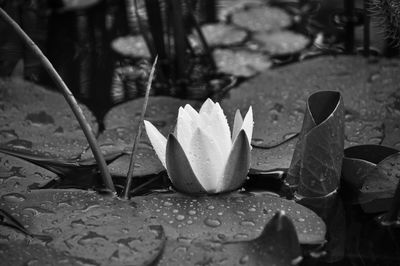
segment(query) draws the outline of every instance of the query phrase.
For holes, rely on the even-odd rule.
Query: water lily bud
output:
[[[245,180],[250,166],[250,160],[251,140],[253,128],[253,115],[251,106],[243,119],[239,111],[236,112],[232,133],[222,109],[219,104],[207,98],[198,113],[191,105],[180,107],[175,131],[169,135],[167,140],[149,121],[144,121],[147,134],[156,153],[162,164],[167,170],[169,178],[176,189],[182,192],[197,194],[206,193],[210,194],[231,191],[239,188]]]

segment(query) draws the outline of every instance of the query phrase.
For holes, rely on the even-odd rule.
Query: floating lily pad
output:
[[[328,195],[338,189],[340,181],[344,142],[344,107],[343,100],[340,93],[336,91],[320,91],[311,95],[308,99],[303,123],[293,156],[286,181],[289,185],[297,188],[297,194],[303,197],[319,197]]]
[[[269,70],[248,81],[231,91],[229,96],[224,99],[221,104],[228,117],[228,121],[232,121],[237,107],[244,113],[251,104],[254,109],[254,128],[253,139],[259,143],[268,146],[273,146],[292,136],[300,131],[308,95],[318,90],[337,90],[341,92],[345,105],[345,147],[352,145],[382,143],[387,146],[400,145],[400,113],[394,110],[397,97],[395,93],[398,89],[400,77],[397,73],[400,64],[395,60],[386,59],[370,62],[361,57],[349,56],[339,56],[335,57],[325,56]],[[289,168],[296,140],[293,140],[283,145],[268,149],[252,149],[252,168],[265,171],[280,168]]]
[[[292,24],[292,20],[291,16],[281,9],[276,7],[262,6],[264,7],[255,6],[234,13],[231,18],[233,23],[248,30],[253,31],[276,31],[288,27]]]
[[[296,229],[300,243],[316,244],[324,242],[326,229],[323,221],[312,211],[294,202],[266,194],[259,195],[231,193],[230,194],[215,196],[194,197],[181,194],[165,194],[153,195],[146,197],[137,197],[132,200],[137,208],[138,216],[146,218],[150,224],[161,224],[169,238],[177,239],[181,238],[192,239],[241,240],[247,240],[256,238],[261,232],[268,221],[272,218],[276,211],[284,211],[292,221]]]
[[[175,98],[163,96],[158,96],[154,97],[150,97],[145,119],[153,123],[165,136],[172,131],[175,125],[179,107],[189,104],[195,107],[199,107],[201,103],[191,100],[183,100]],[[111,109],[106,115],[104,119],[105,129],[111,129],[123,127],[136,132],[138,122],[139,122],[144,98],[140,98],[119,105]]]
[[[361,145],[348,148],[345,151],[345,157],[343,160],[343,177],[357,192],[358,202],[366,212],[381,212],[387,210],[394,195],[395,190],[400,178],[400,151],[388,147],[376,145]]]
[[[141,35],[137,35],[135,36],[130,36],[120,37],[116,39],[111,43],[111,48],[112,46],[113,50],[122,55],[125,56],[137,58],[150,58],[150,53],[148,49],[147,45],[144,39]]]
[[[166,245],[166,249],[163,254],[158,265],[202,265],[206,262],[209,264],[243,265],[275,265],[279,266],[288,265],[296,265],[302,261],[301,251],[296,233],[292,223],[288,217],[283,214],[278,212],[268,223],[259,237],[253,240],[212,242],[206,241],[190,241],[182,238],[176,241],[168,241]]]
[[[246,39],[247,35],[246,31],[231,25],[222,23],[217,23],[215,24],[206,24],[201,27],[202,32],[206,40],[208,45],[213,46],[227,46],[236,45],[242,43]],[[195,35],[193,38],[193,42],[198,46],[200,46],[199,37]]]
[[[16,157],[7,155],[0,152],[0,177],[1,193],[2,195],[10,193],[22,193],[28,191],[30,187],[40,187],[44,185],[50,181],[57,178],[56,174],[50,171],[29,162]]]
[[[108,166],[111,176],[117,176],[126,177],[128,172],[133,144],[136,133],[131,129],[120,127],[103,131],[99,136],[98,141],[100,148],[104,154],[115,154],[120,153],[122,155],[111,162]],[[143,133],[138,145],[135,156],[135,166],[133,176],[137,177],[160,173],[161,171],[165,170],[161,163],[155,154],[153,149],[145,133]],[[93,157],[91,150],[89,148],[81,157],[81,159],[89,158]]]
[[[70,158],[78,156],[88,145],[84,134],[70,108],[61,94],[47,90],[32,83],[21,80],[3,80],[0,80],[0,104],[2,111],[0,115],[0,143],[16,149],[26,149],[43,153],[48,153],[53,156],[65,158]],[[85,115],[93,130],[97,133],[97,123],[94,117],[88,109],[83,106],[81,106]]]
[[[259,50],[263,51],[276,56],[297,53],[306,48],[310,41],[310,40],[301,34],[290,31],[277,31],[279,32],[267,33],[263,32],[255,34],[252,38],[260,45]]]
[[[162,227],[154,225],[147,226],[141,218],[135,217],[135,207],[115,199],[100,197],[94,192],[75,190],[42,190],[24,194],[18,194],[19,201],[13,200],[5,195],[0,198],[0,208],[8,210],[25,225],[34,236],[31,242],[32,245],[45,242],[46,246],[55,252],[39,251],[49,256],[54,256],[55,260],[59,258],[59,253],[68,252],[69,257],[97,265],[148,265],[155,261],[163,249],[165,238]],[[15,244],[21,239],[20,234],[10,229],[1,227],[0,232]],[[11,256],[23,255],[23,261],[47,259],[38,257],[38,254],[27,252],[22,255],[18,249],[13,252],[9,251]]]
[[[237,76],[250,77],[255,75],[260,72],[270,68],[272,63],[268,56],[263,55],[244,49],[237,49],[233,50],[229,49],[217,49],[213,51],[213,56],[215,61],[217,65],[218,71],[225,73],[230,74]]]

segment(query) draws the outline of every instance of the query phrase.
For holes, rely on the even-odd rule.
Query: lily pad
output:
[[[11,193],[10,195],[15,195],[12,193],[22,193],[28,191],[32,187],[40,187],[44,185],[52,180],[57,179],[57,175],[55,173],[38,166],[27,161],[13,156],[10,156],[0,152],[0,174],[1,194],[4,195]]]
[[[270,55],[277,56],[290,54],[297,53],[306,48],[310,41],[310,40],[301,34],[290,31],[277,31],[279,32],[267,33],[263,32],[255,34],[252,38],[260,45],[259,50],[270,53]]]
[[[167,242],[166,249],[161,258],[158,265],[204,265],[205,263],[215,265],[225,264],[228,265],[240,265],[244,264],[251,265],[297,265],[302,259],[300,246],[297,237],[296,232],[292,223],[286,215],[278,212],[274,216],[268,223],[261,234],[256,239],[241,241],[227,241],[215,242],[192,240],[194,241],[180,240]]]
[[[320,217],[310,210],[292,201],[283,199],[269,194],[262,194],[258,195],[250,194],[231,193],[211,197],[209,196],[194,197],[176,193],[174,194],[163,194],[153,195],[146,197],[136,197],[132,200],[137,208],[137,215],[146,219],[149,224],[161,224],[163,227],[168,238],[175,239],[205,239],[224,240],[228,241],[233,240],[247,240],[256,238],[261,232],[268,221],[272,218],[276,211],[284,211],[294,224],[300,243],[305,244],[319,244],[324,242],[326,229],[325,224]]]
[[[157,127],[165,136],[172,131],[175,125],[179,107],[189,104],[195,107],[200,107],[200,102],[189,100],[183,100],[175,98],[163,96],[156,96],[154,97],[150,97],[146,114],[145,119],[149,121]],[[139,121],[144,98],[140,98],[119,105],[111,109],[106,115],[104,119],[105,129],[111,129],[123,127],[136,132]]]
[[[61,94],[47,90],[32,83],[21,80],[3,80],[0,80],[0,104],[2,111],[0,115],[0,143],[7,145],[9,147],[25,149],[42,153],[48,153],[55,157],[70,158],[78,156],[88,145],[84,134],[70,108]],[[97,132],[97,123],[94,117],[86,107],[81,106],[85,116],[95,132]]]
[[[217,49],[213,51],[213,56],[215,61],[217,65],[218,71],[236,76],[249,77],[253,76],[260,72],[270,68],[272,66],[272,62],[268,56],[257,53],[244,49]]]
[[[289,27],[292,23],[292,17],[288,14],[282,9],[276,7],[262,6],[264,7],[255,6],[234,13],[231,19],[233,23],[248,30],[253,31],[277,31],[281,29]]]
[[[116,52],[124,56],[126,56],[136,58],[150,58],[150,53],[148,49],[147,45],[144,39],[141,35],[138,35],[134,36],[130,36],[120,37],[114,40],[111,44],[112,49]]]
[[[118,127],[120,128],[108,129],[102,132],[98,138],[98,143],[103,154],[122,154],[120,156],[107,165],[111,175],[114,176],[126,177],[128,172],[135,133],[134,130],[123,127]],[[140,177],[159,173],[164,170],[165,170],[161,163],[155,154],[153,149],[146,135],[147,134],[142,134],[142,138],[139,142],[135,156],[135,166],[133,174],[134,177]],[[94,158],[91,149],[82,154],[81,159]]]
[[[306,110],[301,132],[294,153],[286,181],[289,185],[297,188],[297,194],[303,197],[316,197],[325,196],[333,192],[339,187],[343,155],[344,141],[344,109],[343,100],[339,92],[331,91],[321,91],[313,94],[308,98]]]
[[[229,96],[224,99],[221,104],[224,109],[229,121],[233,121],[234,115],[237,108],[244,112],[251,104],[254,109],[254,125],[253,142],[267,146],[273,146],[287,139],[300,132],[307,98],[311,93],[322,90],[336,90],[341,92],[345,105],[345,147],[363,144],[381,144],[400,148],[400,112],[396,111],[396,102],[398,98],[395,93],[400,82],[400,76],[396,74],[400,65],[397,60],[383,59],[368,61],[361,57],[349,56],[324,56],[269,70],[245,82],[229,92]],[[284,144],[268,149],[261,149],[253,148],[251,168],[264,171],[289,168],[294,149],[294,144],[298,140],[294,139]]]
[[[202,32],[206,40],[208,45],[213,46],[229,46],[236,45],[242,43],[246,39],[247,35],[246,31],[231,25],[222,23],[216,23],[214,24],[206,24],[201,27]],[[200,46],[199,36],[195,35],[192,39],[196,46]]]
[[[343,177],[357,192],[357,201],[366,212],[381,212],[387,210],[394,195],[396,187],[399,181],[400,175],[400,151],[388,147],[376,145],[361,145],[348,148],[345,151],[345,157],[343,160]]]
[[[67,252],[70,257],[100,265],[146,265],[155,261],[163,249],[165,238],[162,227],[156,225],[150,226],[145,225],[144,220],[135,216],[135,207],[116,199],[100,197],[94,192],[75,190],[41,190],[19,195],[20,201],[13,201],[3,196],[0,201],[0,208],[8,210],[22,222],[35,236],[30,243],[34,245],[45,242],[46,246],[42,247],[52,249],[56,252],[46,252],[47,256],[55,255],[54,260],[59,259],[58,254]],[[16,232],[6,228],[0,228],[1,236],[7,236],[8,240],[18,246],[21,236]],[[27,253],[22,254],[17,249],[9,254],[14,256],[21,254],[24,260],[42,259],[35,254]],[[41,238],[36,236],[47,236]]]

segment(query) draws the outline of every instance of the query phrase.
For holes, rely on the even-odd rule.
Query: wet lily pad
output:
[[[297,53],[304,49],[309,44],[310,40],[301,34],[290,31],[277,31],[279,32],[267,33],[262,32],[255,34],[252,38],[260,45],[259,50],[263,51],[275,56]]]
[[[258,73],[271,67],[272,63],[268,56],[257,53],[244,49],[217,49],[213,51],[213,56],[215,61],[217,65],[218,71],[236,76],[249,77],[256,75]]]
[[[97,265],[146,265],[152,263],[163,249],[165,237],[161,226],[147,226],[142,219],[135,216],[135,207],[130,205],[126,202],[122,202],[117,199],[103,198],[94,192],[75,190],[41,190],[17,195],[20,200],[15,201],[3,195],[0,201],[0,208],[8,210],[22,222],[34,235],[47,237],[35,237],[30,241],[32,245],[45,242],[46,246],[55,252],[40,250],[48,256],[56,256],[52,259],[57,260],[60,253],[68,252],[69,257],[83,261],[91,262]],[[1,235],[17,246],[22,237],[19,233],[7,228],[0,228]],[[17,250],[9,252],[14,256],[21,254],[24,260],[32,259],[42,260],[37,255],[27,252],[22,254]],[[31,249],[35,249],[34,245]]]
[[[0,115],[0,143],[5,144],[9,147],[25,149],[42,153],[48,153],[55,157],[70,158],[78,156],[88,145],[83,132],[80,127],[78,122],[61,94],[47,90],[32,83],[21,80],[3,80],[0,80],[0,104],[2,111]],[[86,117],[95,133],[97,130],[97,123],[94,117],[88,109],[83,106],[81,106]]]
[[[137,208],[138,216],[146,218],[150,224],[162,224],[168,238],[177,239],[202,239],[227,240],[247,240],[256,238],[261,232],[268,221],[272,218],[276,211],[284,211],[294,224],[300,243],[305,244],[317,244],[325,241],[325,225],[321,218],[312,211],[292,201],[287,200],[268,194],[255,195],[249,194],[231,193],[212,197],[208,196],[200,197],[193,197],[180,194],[163,194],[153,195],[146,197],[136,197],[132,200]]]
[[[297,188],[297,194],[303,197],[319,197],[328,195],[338,189],[340,181],[344,143],[344,107],[343,100],[340,93],[336,91],[320,91],[311,95],[308,99],[305,115],[303,123],[293,156],[286,181],[289,185]]]
[[[189,100],[185,100],[163,96],[156,96],[154,97],[150,97],[145,119],[151,122],[165,135],[166,135],[172,131],[175,125],[179,107],[189,104],[195,107],[200,107],[200,102]],[[113,129],[123,127],[135,132],[140,118],[141,110],[143,103],[143,98],[139,98],[119,105],[111,109],[106,115],[104,119],[105,129]]]
[[[345,105],[345,147],[362,144],[380,144],[400,148],[400,112],[396,111],[396,93],[400,80],[400,76],[396,74],[400,65],[397,60],[381,59],[370,62],[361,57],[349,56],[339,56],[335,57],[325,56],[270,70],[259,75],[230,91],[229,97],[225,98],[221,104],[228,117],[228,121],[232,121],[237,107],[244,113],[251,104],[254,109],[254,127],[253,140],[261,144],[272,146],[281,142],[300,132],[307,98],[311,93],[322,90],[337,90],[341,92]],[[293,153],[296,139],[271,149],[253,149],[251,168],[263,171],[289,168]]]
[[[120,37],[116,39],[111,43],[111,48],[112,46],[113,50],[122,55],[125,56],[136,58],[150,58],[150,53],[148,49],[147,45],[144,39],[141,35],[137,35],[135,36],[130,36]]]
[[[167,242],[166,249],[158,264],[161,265],[202,265],[206,263],[216,265],[224,264],[229,265],[275,265],[279,266],[288,265],[297,265],[302,259],[300,246],[297,237],[296,232],[292,223],[286,215],[278,212],[267,224],[260,235],[255,240],[217,242],[180,240]]]
[[[208,45],[213,46],[228,46],[235,45],[239,44],[243,42],[247,36],[247,32],[246,31],[231,25],[222,23],[217,23],[213,24],[206,24],[201,27],[202,32],[206,40]],[[201,46],[198,36],[195,35],[192,39],[196,46]]]
[[[343,160],[343,177],[357,192],[357,201],[366,212],[379,212],[386,211],[389,207],[400,177],[400,151],[388,147],[376,145],[362,145],[358,146],[350,147],[345,150],[345,157]]]
[[[122,127],[118,127],[120,128],[108,129],[102,132],[98,138],[98,141],[100,148],[104,154],[116,154],[120,153],[121,155],[110,163],[108,166],[111,176],[115,176],[126,177],[128,172],[135,133],[133,130]],[[135,166],[133,176],[138,177],[160,173],[161,171],[165,170],[161,163],[155,154],[153,149],[145,133],[143,134],[138,146],[135,156]],[[94,157],[90,149],[81,155],[81,159],[90,158]]]
[[[22,193],[28,191],[30,187],[40,187],[44,185],[52,180],[57,179],[57,175],[55,173],[38,166],[27,161],[13,156],[10,156],[0,152],[0,178],[1,194],[4,195],[10,193]]]
[[[232,22],[237,25],[251,31],[276,31],[288,27],[292,24],[292,20],[291,16],[281,9],[276,7],[263,6],[263,7],[255,6],[234,13],[231,18]]]

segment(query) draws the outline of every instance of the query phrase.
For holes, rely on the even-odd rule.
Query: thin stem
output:
[[[363,12],[364,12],[363,39],[364,56],[368,57],[370,54],[370,18],[368,13],[369,5],[369,0],[364,0]]]
[[[151,88],[155,70],[156,65],[157,63],[158,57],[157,55],[152,66],[147,85],[146,91],[142,108],[141,116],[139,121],[137,129],[137,133],[134,140],[131,157],[130,160],[129,170],[128,171],[126,184],[124,188],[123,194],[123,198],[125,199],[129,199],[129,193],[132,183],[134,169],[135,165],[135,161],[134,157],[137,147],[139,141],[141,137],[142,131],[142,126],[144,118],[148,103]]]
[[[38,47],[31,39],[13,19],[0,7],[0,17],[8,24],[12,27],[17,34],[25,43],[27,47],[32,50],[33,54],[37,56],[43,65],[46,70],[60,89],[64,97],[72,110],[80,125],[88,141],[93,153],[94,157],[98,164],[101,174],[104,183],[107,189],[115,193],[115,188],[111,177],[108,170],[106,162],[101,152],[91,128],[84,115],[76,100],[73,95],[55,69],[51,63]]]

